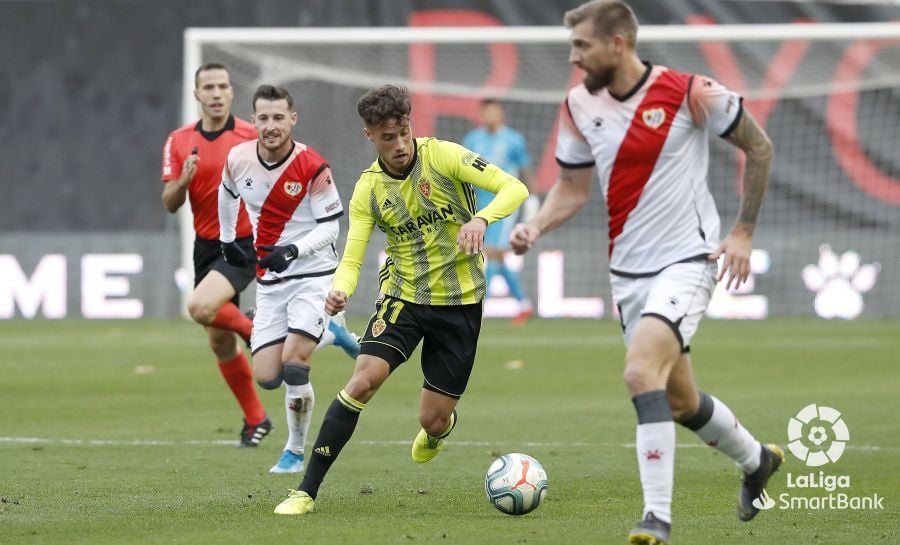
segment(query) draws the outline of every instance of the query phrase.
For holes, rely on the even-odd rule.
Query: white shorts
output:
[[[251,351],[255,353],[266,346],[283,343],[289,333],[296,333],[319,341],[328,325],[330,317],[326,313],[324,307],[325,299],[333,283],[333,274],[323,276],[293,279],[270,285],[259,284],[257,288],[256,301],[256,310],[251,338]]]
[[[683,352],[689,352],[690,342],[709,303],[716,283],[717,264],[713,262],[692,261],[684,263],[676,263],[664,269],[654,276],[633,278],[615,275],[610,275],[613,298],[618,307],[626,346],[630,344],[635,327],[642,316],[652,315],[668,323],[677,337]]]

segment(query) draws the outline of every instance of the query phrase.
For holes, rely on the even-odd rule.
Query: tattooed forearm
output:
[[[773,146],[767,135],[748,111],[744,110],[742,117],[733,131],[727,136],[727,140],[746,153],[746,161],[743,179],[743,190],[738,217],[735,226],[740,227],[752,234],[755,228],[757,218],[767,187],[773,153]]]

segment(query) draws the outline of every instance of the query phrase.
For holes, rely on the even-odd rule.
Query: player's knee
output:
[[[287,385],[296,386],[307,384],[309,383],[310,366],[292,362],[285,362],[283,365],[283,377],[284,381]]]
[[[187,306],[188,313],[195,322],[205,325],[209,325],[215,317],[216,310],[211,308],[209,305],[199,301],[189,300]]]
[[[355,399],[366,403],[377,391],[382,382],[372,375],[365,373],[354,373],[344,390]]]
[[[651,376],[646,366],[637,361],[632,360],[632,361],[627,362],[623,375],[624,383],[632,390],[642,390],[645,385],[650,382]]]
[[[255,376],[258,385],[262,388],[266,390],[273,390],[277,389],[281,386],[284,381],[284,377],[282,375],[280,371],[278,374],[273,377]]]
[[[390,368],[386,361],[370,355],[361,354],[358,359],[356,369],[344,389],[344,390],[355,399],[365,403],[374,395],[390,374]]]
[[[372,396],[372,395],[377,388],[369,377],[354,375],[347,384],[344,389],[352,398],[359,400],[366,399]]]

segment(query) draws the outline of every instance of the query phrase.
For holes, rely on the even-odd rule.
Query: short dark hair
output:
[[[267,101],[286,100],[290,111],[294,111],[294,102],[292,97],[288,91],[285,88],[273,86],[268,84],[262,84],[257,89],[253,95],[252,100],[252,108],[255,113],[256,109],[256,104],[258,99],[269,100]]]
[[[638,22],[633,10],[624,2],[620,0],[592,0],[564,13],[564,22],[567,27],[572,28],[586,20],[592,20],[595,36],[608,38],[617,33],[624,36],[629,46],[635,47],[637,38]]]
[[[391,120],[399,122],[405,117],[409,116],[411,109],[411,103],[408,89],[402,85],[389,84],[371,90],[364,94],[358,101],[357,108],[359,116],[363,119],[367,126],[378,127]]]
[[[503,106],[501,102],[498,98],[494,97],[487,97],[482,99],[481,104],[482,108],[492,105],[496,105],[502,108]]]
[[[228,72],[227,66],[222,63],[218,62],[207,62],[198,67],[195,73],[195,88],[197,88],[199,80],[199,76],[201,72],[212,70],[223,70]]]

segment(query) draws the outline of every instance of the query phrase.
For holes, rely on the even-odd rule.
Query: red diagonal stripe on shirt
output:
[[[257,256],[260,260],[269,253],[258,249],[261,245],[277,245],[286,225],[292,218],[297,208],[303,200],[307,193],[311,178],[304,151],[293,158],[274,184],[262,206],[258,218],[256,243],[257,249]],[[292,196],[288,193],[285,186],[289,182],[301,182],[301,189],[296,195]],[[262,277],[266,269],[257,268],[257,276]]]
[[[651,176],[667,137],[675,116],[682,104],[688,89],[689,75],[668,70],[660,75],[648,90],[646,95],[636,111],[630,126],[620,146],[611,170],[607,199],[609,222],[609,255],[612,255],[615,240],[622,232],[628,216],[636,206],[645,187]],[[661,125],[654,129],[644,121],[644,111],[662,108],[665,113],[665,120]]]

